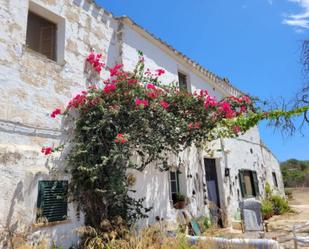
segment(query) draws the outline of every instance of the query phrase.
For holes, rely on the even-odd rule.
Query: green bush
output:
[[[270,218],[274,215],[281,215],[287,212],[288,212],[292,211],[289,205],[287,200],[285,198],[278,195],[273,195],[273,191],[268,183],[266,183],[265,190],[265,199],[262,201],[261,206],[261,210],[263,217],[264,221]],[[289,196],[288,192],[286,189],[286,195]]]
[[[261,212],[262,210],[263,219],[266,220],[270,218],[274,215],[274,209],[273,204],[270,200],[266,199],[262,201]]]
[[[272,191],[269,183],[267,182],[265,186],[265,189],[266,199],[270,198],[272,194]]]
[[[287,201],[283,197],[276,195],[272,195],[270,199],[273,205],[274,212],[276,215],[280,215],[290,211],[291,210]]]
[[[210,220],[209,217],[205,216],[200,216],[202,217],[197,218],[197,222],[199,226],[202,233],[204,232],[212,226],[210,225],[212,225]]]

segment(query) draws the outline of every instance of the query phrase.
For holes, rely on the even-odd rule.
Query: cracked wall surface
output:
[[[132,70],[137,61],[137,50],[144,50],[146,68],[154,69],[163,68],[167,71],[162,78],[163,82],[169,83],[177,80],[178,71],[187,73],[191,91],[207,88],[211,94],[219,98],[226,96],[226,92],[216,85],[215,77],[206,77],[199,73],[185,61],[175,55],[163,46],[135,27],[99,8],[90,1],[82,0],[33,0],[32,3],[42,7],[57,16],[65,20],[64,59],[61,63],[50,60],[26,47],[26,30],[29,2],[17,0],[0,0],[0,151],[0,249],[5,236],[1,235],[12,231],[18,234],[25,234],[28,240],[33,242],[46,239],[67,247],[79,240],[73,230],[84,223],[76,218],[73,204],[69,204],[69,219],[61,224],[45,226],[36,226],[36,205],[38,190],[38,181],[44,179],[69,179],[68,175],[55,173],[54,169],[63,167],[64,162],[58,160],[58,155],[46,157],[40,153],[42,146],[58,145],[64,138],[62,119],[50,119],[50,112],[56,107],[64,107],[73,96],[90,84],[84,70],[85,58],[92,49],[103,53],[106,64],[110,66],[117,62],[123,63],[126,70]],[[283,194],[283,184],[278,161],[261,142],[257,128],[253,128],[246,134],[238,138],[215,142],[210,145],[214,152],[214,156],[193,147],[180,154],[179,158],[171,158],[171,162],[177,164],[181,159],[183,172],[181,189],[190,200],[190,211],[197,216],[209,214],[205,184],[205,172],[203,161],[204,157],[212,157],[216,159],[222,205],[229,214],[228,224],[239,207],[239,183],[237,179],[238,170],[245,168],[257,171],[262,195],[265,183],[269,182],[273,187],[272,176],[273,171],[277,172],[279,186],[278,191]],[[137,177],[135,187],[137,197],[146,197],[146,205],[154,207],[149,215],[149,219],[143,221],[143,226],[153,222],[159,216],[171,221],[175,221],[176,211],[171,205],[168,172],[161,172],[154,167],[147,167],[144,173],[134,172]],[[225,167],[231,168],[230,178],[224,176]],[[102,78],[107,77],[107,72],[102,72]]]
[[[77,236],[73,229],[83,224],[82,220],[77,220],[73,205],[69,205],[69,220],[60,225],[36,227],[36,205],[38,190],[38,181],[44,179],[69,179],[66,175],[54,175],[51,170],[60,166],[55,157],[47,158],[40,151],[42,146],[58,145],[63,137],[61,119],[50,119],[50,113],[56,107],[64,107],[72,97],[86,87],[86,79],[84,69],[85,58],[92,49],[103,53],[108,66],[114,64],[117,57],[114,34],[117,24],[110,15],[104,14],[104,23],[100,18],[103,16],[95,16],[70,0],[35,0],[30,3],[40,6],[65,20],[65,43],[64,60],[61,64],[53,61],[38,53],[26,47],[26,29],[29,1],[11,0],[0,0],[0,104],[0,233],[12,232],[25,235],[31,241],[37,241],[44,238],[49,241],[53,241],[67,247],[76,242]],[[0,244],[4,247],[4,239],[0,236],[3,240]]]

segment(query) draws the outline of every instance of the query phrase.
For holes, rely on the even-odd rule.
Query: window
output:
[[[276,187],[278,187],[277,177],[275,172],[272,172],[272,176],[274,185]]]
[[[257,176],[256,171],[246,170],[240,170],[239,173],[240,186],[243,199],[244,198],[257,197],[259,194],[259,189]]]
[[[180,72],[178,72],[178,73],[179,89],[182,90],[188,91],[186,90],[188,90],[187,79],[187,75],[184,74]]]
[[[170,171],[170,187],[171,197],[174,205],[176,203],[177,199],[177,193],[178,195],[180,191],[179,184],[179,176],[180,172],[178,171],[172,172],[174,171]]]
[[[37,206],[38,210],[37,215],[37,220],[39,221],[41,220],[50,222],[57,221],[61,221],[67,219],[67,203],[68,185],[68,181],[39,181]]]
[[[26,45],[33,50],[40,53],[44,55],[48,58],[56,61],[56,55],[57,43],[56,45],[57,37],[57,24],[54,23],[38,15],[33,12],[29,11],[28,16],[27,28],[26,41]]]

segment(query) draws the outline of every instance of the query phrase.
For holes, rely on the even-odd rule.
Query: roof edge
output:
[[[137,32],[153,40],[153,42],[156,42],[170,52],[170,54],[177,58],[181,62],[186,64],[192,68],[197,72],[203,77],[210,81],[208,83],[215,87],[219,87],[221,90],[229,95],[233,95],[235,96],[244,94],[242,91],[232,85],[227,78],[222,78],[208,70],[195,61],[190,58],[184,54],[180,52],[167,43],[162,40],[139,25],[130,18],[126,16],[119,16],[114,18],[118,19],[116,20],[122,21],[127,24],[134,28]]]

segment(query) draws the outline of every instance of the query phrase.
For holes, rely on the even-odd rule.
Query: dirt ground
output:
[[[295,248],[292,239],[291,241],[292,235],[292,229],[295,224],[301,224],[309,221],[309,188],[301,188],[297,189],[293,189],[293,198],[289,202],[290,205],[295,212],[287,214],[280,216],[275,216],[271,218],[268,222],[268,228],[269,232],[266,235],[266,237],[271,238],[276,238],[280,243],[283,248]],[[304,236],[309,236],[309,232],[306,234],[301,234]],[[301,248],[309,248],[309,246],[305,247],[298,247]]]
[[[268,232],[265,233],[265,238],[274,239],[278,241],[280,245],[283,249],[294,249],[294,244],[292,230],[294,225],[309,222],[309,188],[301,188],[297,189],[293,189],[292,192],[293,198],[288,201],[294,212],[286,214],[279,216],[275,216],[266,222],[267,224]],[[257,232],[243,233],[239,230],[225,231],[221,230],[216,231],[215,236],[220,236],[228,238],[260,238],[261,234]],[[300,234],[299,235],[309,237],[309,232]],[[303,247],[298,246],[298,249],[309,249],[309,246]]]

